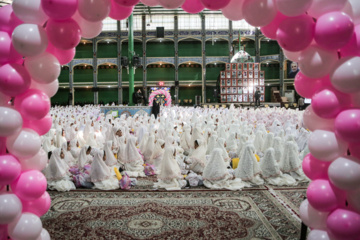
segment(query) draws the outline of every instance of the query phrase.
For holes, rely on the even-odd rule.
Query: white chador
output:
[[[284,153],[280,162],[280,170],[284,173],[286,173],[290,175],[298,181],[308,181],[307,177],[304,174],[301,167],[301,161],[299,158],[299,156],[297,144],[292,141],[286,141],[284,149]]]
[[[92,163],[93,159],[89,152],[92,149],[88,146],[84,146],[81,150],[79,155],[78,162],[78,167],[81,171],[83,169],[85,165],[90,164]]]
[[[287,174],[283,174],[280,170],[279,166],[275,159],[275,150],[272,148],[268,148],[265,152],[265,156],[261,159],[260,163],[260,167],[262,172],[261,174],[267,183],[278,186],[291,185],[296,185],[296,181],[294,178]]]
[[[243,181],[249,182],[253,185],[262,185],[264,182],[262,178],[260,177],[261,171],[260,167],[256,159],[255,154],[255,149],[253,145],[252,144],[248,144],[243,151],[239,161],[238,167],[235,170],[235,176]]]
[[[76,139],[72,139],[70,142],[71,149],[70,151],[74,159],[77,160],[79,157],[81,149],[78,146],[78,140]]]
[[[143,163],[144,165],[144,162],[135,145],[136,139],[135,137],[129,137],[128,140],[125,150],[125,154],[124,165],[126,173],[131,177],[145,177],[144,168]]]
[[[106,159],[106,155],[104,151],[97,151],[95,154],[94,160],[91,165],[91,170],[90,174],[91,180],[94,184],[94,188],[100,189],[103,190],[111,190],[118,189],[119,187],[119,183],[116,177],[112,174],[111,169],[105,163]]]
[[[186,185],[186,181],[181,179],[183,179],[180,168],[176,160],[175,161],[176,152],[175,148],[171,146],[168,147],[166,147],[162,161],[160,173],[158,176],[158,182],[154,184],[155,189],[156,188],[164,188],[167,190],[179,190]]]
[[[110,167],[114,167],[114,166],[118,167],[117,160],[114,155],[112,150],[113,142],[111,141],[107,141],[104,145],[104,149],[106,156],[106,162],[105,160],[106,165]]]
[[[188,170],[192,170],[194,172],[198,174],[201,174],[203,171],[205,166],[206,160],[206,148],[204,145],[204,141],[200,139],[198,139],[194,141],[194,149],[196,145],[195,142],[197,142],[197,147],[193,151],[186,161],[190,164],[188,168]]]
[[[233,176],[228,172],[226,164],[222,156],[222,150],[216,147],[212,152],[209,161],[204,170],[203,175],[204,185],[209,188],[214,189],[220,189],[239,190],[246,185],[238,178],[232,180]]]
[[[63,191],[68,191],[76,189],[75,184],[71,181],[69,175],[70,177],[69,169],[65,161],[65,155],[60,148],[53,150],[48,166],[44,171],[48,184],[48,188],[52,190]]]
[[[161,139],[158,139],[155,145],[155,147],[149,161],[147,162],[155,166],[156,170],[160,170],[161,162],[164,153],[165,141]]]

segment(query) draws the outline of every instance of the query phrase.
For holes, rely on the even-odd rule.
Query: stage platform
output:
[[[142,115],[146,115],[150,116],[151,112],[151,107],[149,106],[104,106],[106,107],[101,107],[101,113],[103,113],[106,115],[110,114],[115,117],[119,117],[124,114],[125,114],[128,116],[134,116],[135,114]]]
[[[242,107],[244,108],[253,107],[251,108],[255,107],[255,103],[253,102],[249,103],[249,102],[247,103],[209,103],[201,104],[202,107],[215,108],[226,106],[226,107],[230,107],[231,104],[234,104],[235,107]],[[266,107],[264,106],[271,107],[281,107],[281,103],[277,102],[262,102],[260,106],[261,107]]]

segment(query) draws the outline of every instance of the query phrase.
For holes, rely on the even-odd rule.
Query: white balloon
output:
[[[326,13],[328,13],[334,11],[341,11],[345,6],[348,0],[313,0],[313,1],[310,8],[309,7],[308,14],[311,16],[315,18],[317,18]]]
[[[360,163],[358,163],[356,158],[348,156],[346,157],[342,157],[338,158],[329,165],[328,172],[330,181],[337,187],[344,190],[355,190],[360,188],[359,184],[360,180]]]
[[[284,54],[288,59],[292,61],[297,62],[299,61],[300,53],[302,52],[298,51],[300,52],[293,52],[283,49],[282,49]]]
[[[145,5],[152,7],[157,6],[159,5],[159,1],[157,0],[141,0],[141,2]]]
[[[348,1],[343,10],[343,12],[344,12],[349,15],[352,19],[354,23],[354,25],[356,25],[360,24],[360,1],[358,0],[348,0]]]
[[[302,73],[307,76],[315,79],[324,77],[329,74],[332,69],[333,69],[335,65],[338,60],[338,56],[336,51],[329,51],[321,48],[315,45],[312,45],[300,53],[299,62],[299,67]]]
[[[347,93],[355,93],[359,91],[360,91],[360,57],[353,57],[351,58],[347,58],[343,59],[337,63],[333,70],[330,74],[330,78],[332,83],[335,88],[342,92]]]
[[[308,106],[304,112],[303,116],[303,120],[305,127],[309,129],[310,131],[321,130],[319,129],[324,130],[333,131],[334,129],[335,119],[325,119],[318,116],[313,110],[311,105],[309,106]]]
[[[40,235],[43,228],[42,227],[42,223],[39,217],[34,214],[30,213],[23,213],[18,220],[13,222],[8,225],[8,233],[11,238],[18,240],[36,240]]]
[[[55,56],[50,53],[46,52],[34,57],[27,57],[24,62],[25,67],[28,71],[32,79],[37,82],[42,84],[46,84],[50,83],[54,81],[59,77],[61,70],[61,66],[58,60]]]
[[[347,150],[347,144],[341,140],[336,138],[336,136],[334,132],[322,130],[314,130],[316,131],[312,132],[309,138],[308,142],[308,146],[311,154],[316,158],[323,161],[333,161],[337,158],[345,154]]]
[[[48,40],[46,31],[38,25],[34,24],[21,24],[15,28],[12,34],[12,42],[14,47],[16,51],[22,55],[27,57],[39,55],[45,51],[48,45]]]
[[[22,204],[18,197],[14,194],[11,194],[5,193],[0,195],[0,224],[8,224],[12,222],[17,219],[20,215],[22,211]]]
[[[296,0],[276,0],[277,9],[284,15],[292,17],[301,15],[306,13],[308,9],[309,9],[311,5],[313,0],[300,0],[302,1]]]
[[[14,13],[18,18],[26,23],[30,23],[42,25],[47,21],[48,17],[43,10],[41,4],[41,0],[13,0],[12,6]]]
[[[43,228],[39,237],[37,240],[48,240],[52,239],[50,237],[50,235],[47,230]]]
[[[309,203],[307,199],[301,203],[300,210],[300,216],[303,222],[309,227],[317,229],[326,229],[326,221],[329,214],[328,212],[322,212],[318,211],[312,207]]]
[[[19,160],[21,164],[22,171],[29,170],[37,170],[41,171],[46,167],[48,160],[48,156],[46,152],[41,148],[37,154],[30,158],[19,158]]]
[[[221,10],[224,16],[230,20],[234,21],[238,21],[243,19],[244,18],[241,10],[239,10],[239,7],[240,9],[242,5],[244,0],[231,0],[229,4],[224,8]],[[237,11],[234,11],[234,9],[238,9]]]
[[[17,111],[11,108],[7,107],[0,107],[0,136],[2,137],[6,137],[15,134],[20,131],[23,123],[23,120],[20,113]]]
[[[111,1],[109,0],[79,0],[78,3],[78,10],[80,15],[86,20],[92,22],[97,22],[101,21],[107,17],[109,15],[111,6]]]
[[[331,240],[329,236],[328,237],[328,233],[324,230],[321,230],[313,229],[309,234],[307,238],[307,240]]]
[[[80,12],[76,12],[73,16],[72,18],[77,22],[81,30],[81,36],[84,38],[90,39],[95,37],[99,35],[101,33],[103,26],[103,25],[102,21],[96,22],[91,22],[84,19],[79,13]]]
[[[39,136],[36,132],[31,129],[24,128],[18,133],[14,135],[9,136],[6,141],[6,146],[10,153],[19,158],[30,158],[32,157],[39,152],[41,145],[41,140]]]
[[[49,98],[53,97],[57,92],[59,87],[59,83],[57,78],[56,80],[50,83],[46,84],[41,84],[34,81],[31,82],[31,84],[30,88],[32,89],[36,89],[40,90],[46,94],[47,94]]]

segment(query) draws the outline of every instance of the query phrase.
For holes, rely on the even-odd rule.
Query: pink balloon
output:
[[[287,19],[287,17],[281,13],[279,12],[278,12],[274,20],[267,25],[260,28],[262,33],[267,37],[272,39],[276,39],[276,33],[278,29],[280,24],[283,20]]]
[[[348,203],[350,208],[360,213],[360,189],[359,189],[352,191],[348,191],[347,193],[347,197]]]
[[[3,65],[7,63],[14,63],[22,59],[22,57],[15,49],[12,44],[12,42],[11,38],[7,32],[0,31],[0,65]]]
[[[309,184],[307,191],[307,194],[308,200],[312,207],[317,210],[323,212],[327,212],[335,210],[338,206],[339,202],[340,201],[345,203],[345,199],[344,194],[345,193],[341,194],[342,192],[334,187],[328,180],[318,179]]]
[[[201,1],[199,0],[186,0],[182,6],[182,9],[187,12],[192,14],[201,12],[205,8]],[[237,0],[240,1],[242,0]],[[239,12],[241,12],[240,10]]]
[[[7,225],[0,225],[0,240],[7,240],[8,238],[8,236]]]
[[[114,1],[120,5],[126,7],[131,7],[136,5],[141,1],[139,0],[112,0]]]
[[[207,8],[211,10],[217,10],[225,8],[230,2],[230,0],[217,1],[209,0],[201,0],[202,4]],[[239,5],[238,7],[240,7]]]
[[[283,49],[284,54],[286,57],[288,59],[292,61],[298,62],[299,60],[300,55],[301,51],[294,52],[290,51],[288,51],[285,49]]]
[[[7,185],[12,183],[20,174],[21,170],[21,166],[19,162],[14,156],[8,154],[0,156],[0,185]]]
[[[242,13],[246,21],[253,26],[258,26],[260,27],[265,26],[271,23],[274,19],[276,15],[277,11],[275,6],[273,2],[273,0],[244,0],[242,8]],[[222,2],[220,1],[215,1],[218,2]],[[207,1],[211,1],[213,0],[209,0]]]
[[[330,165],[330,162],[325,162],[317,159],[310,154],[307,154],[303,160],[302,164],[303,170],[307,177],[311,179],[311,180],[322,179],[328,179],[328,169]]]
[[[39,171],[37,170],[32,170],[28,171],[22,172],[19,178],[11,184],[11,188],[14,193],[22,200],[28,201],[32,201],[37,199],[41,197],[44,193],[46,191],[47,183],[45,176]]]
[[[345,4],[349,1],[345,0],[312,0],[312,3],[308,11],[307,11],[310,16],[316,18],[316,19],[320,17],[322,15],[330,12],[337,11],[341,11],[345,6]]]
[[[64,50],[54,47],[50,42],[46,51],[54,55],[59,61],[60,65],[64,65],[70,62],[75,57],[75,53],[76,53],[75,47],[67,50]]]
[[[360,141],[356,143],[349,143],[349,150],[351,154],[351,156],[353,156],[359,159],[360,159]]]
[[[44,11],[51,19],[60,20],[64,20],[72,17],[72,16],[76,11],[78,7],[78,0],[42,0],[42,7]]]
[[[174,9],[178,8],[184,4],[185,0],[175,0],[171,1],[165,0],[159,0],[160,5],[167,9]]]
[[[28,91],[16,97],[14,103],[15,108],[21,113],[22,117],[28,120],[39,120],[45,117],[48,113],[50,109],[50,100],[48,96],[44,93],[39,90],[35,89],[29,89]]]
[[[124,7],[120,5],[113,1],[111,3],[111,9],[109,14],[109,18],[110,17],[117,20],[122,20],[128,18],[131,14],[133,10],[134,7]]]
[[[289,51],[294,51],[292,52],[300,51],[306,49],[310,45],[313,40],[314,34],[315,24],[313,19],[307,15],[303,15],[296,17],[290,17],[282,21],[279,25],[276,35],[279,45],[283,48]]]
[[[328,172],[330,181],[333,184],[337,187],[344,190],[355,190],[360,188],[359,186],[360,178],[360,164],[356,158],[349,156],[345,157],[341,157],[332,162],[329,168]]]
[[[29,74],[25,68],[21,65],[12,63],[13,64],[6,64],[0,67],[0,91],[4,94],[13,97],[23,93],[27,90],[29,89],[31,81]]]
[[[358,109],[349,109],[351,110],[346,110],[341,112],[336,118],[335,123],[335,132],[337,136],[346,141],[349,142],[355,143],[360,141],[359,137],[360,135],[360,110]]]
[[[338,53],[335,51],[331,51],[323,49],[316,45],[312,44],[308,48],[301,52],[299,59],[299,67],[302,73],[307,76],[311,78],[320,78],[324,77],[330,73],[334,68],[334,67],[338,61]]]
[[[305,98],[312,98],[312,96],[322,88],[323,84],[322,79],[312,79],[306,76],[300,71],[296,76],[294,82],[295,88],[298,94]]]
[[[355,212],[344,209],[336,209],[335,211],[331,213],[327,219],[327,224],[328,230],[337,238],[335,239],[344,240],[358,240],[360,237],[360,214],[359,214]]]
[[[330,50],[336,50],[345,46],[350,40],[353,34],[354,30],[354,24],[349,16],[342,12],[332,12],[325,14],[318,18],[316,23],[315,30],[315,34],[314,36],[315,40],[320,46]]]
[[[26,128],[32,129],[40,135],[44,135],[51,129],[52,125],[52,118],[50,114],[48,113],[45,117],[39,120],[28,120],[24,121],[23,127]]]
[[[0,91],[0,106],[8,107],[10,105],[9,102],[11,99],[12,98],[4,94]]]
[[[21,164],[21,168],[23,171],[28,170],[37,170],[42,171],[46,166],[48,162],[48,155],[42,147],[37,154],[30,158],[19,158],[20,164]]]
[[[50,83],[46,84],[41,84],[34,81],[31,82],[31,86],[30,87],[31,89],[35,89],[39,90],[43,92],[50,98],[54,96],[57,92],[58,91],[59,83],[57,79],[56,80]]]
[[[276,0],[277,9],[284,15],[292,17],[301,15],[306,13],[309,8],[310,8],[312,1],[313,0],[304,0],[300,1],[296,0]]]
[[[23,200],[21,201],[23,206],[23,213],[27,212],[32,213],[38,216],[39,217],[43,216],[49,209],[51,205],[51,199],[49,194],[45,191],[43,195],[39,198],[31,201],[27,201]]]
[[[3,137],[7,137],[17,133],[21,130],[23,123],[22,117],[21,117],[20,113],[9,106],[10,107],[0,107],[0,136]]]
[[[0,155],[6,154],[6,138],[4,137],[0,137]]]
[[[16,16],[13,12],[12,5],[10,4],[0,8],[0,31],[3,31],[8,33],[11,35],[14,29],[19,25],[23,23],[20,19],[16,17]]]
[[[348,57],[359,56],[360,54],[360,48],[358,44],[357,37],[357,33],[356,35],[355,31],[350,40],[345,46],[340,49],[339,50],[339,55],[342,57],[340,58]]]
[[[303,116],[303,119],[305,127],[309,129],[310,131],[321,130],[334,131],[334,129],[335,119],[326,119],[322,118],[315,114],[315,113],[313,110],[311,105],[306,108],[306,109]]]
[[[103,25],[102,21],[95,22],[91,22],[86,20],[77,12],[76,12],[73,17],[73,18],[78,24],[80,28],[82,37],[84,38],[91,39],[97,36],[101,33],[103,26]]]
[[[111,1],[109,0],[95,0],[97,1],[89,0],[79,0],[79,4],[78,11],[81,16],[87,21],[92,22],[98,22],[104,20],[109,14],[111,5]]]
[[[326,229],[326,222],[328,215],[328,213],[326,213],[318,211],[312,207],[309,203],[307,199],[301,203],[300,210],[300,216],[302,221],[309,227],[313,229]]]
[[[336,137],[335,133],[329,131],[321,130],[315,130],[310,136],[308,141],[308,145],[310,152],[315,158],[320,159],[323,161],[332,161],[341,156],[345,154],[347,150],[347,146],[346,142],[345,142],[340,139],[336,138]]]
[[[67,19],[62,21],[58,21],[50,19],[47,23],[47,27],[46,28],[48,35],[49,40],[54,46],[55,47],[64,50],[68,50],[73,48],[77,46],[81,39],[81,33],[79,25],[72,19]]]
[[[145,5],[152,7],[159,5],[159,4],[158,0],[141,0],[141,2]]]
[[[328,88],[327,88],[313,95],[312,100],[312,106],[315,113],[320,117],[329,119],[330,118],[334,118],[342,111],[343,107],[342,102],[341,95],[340,95]]]

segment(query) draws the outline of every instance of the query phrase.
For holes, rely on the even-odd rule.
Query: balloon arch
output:
[[[359,239],[360,233],[360,77],[360,1],[356,0],[166,0],[141,0],[144,5],[151,6],[160,5],[168,9],[182,8],[188,13],[198,13],[205,8],[212,10],[221,10],[224,16],[233,21],[244,19],[253,26],[260,27],[262,32],[266,37],[277,40],[288,59],[299,62],[300,72],[295,79],[295,87],[298,93],[304,97],[312,99],[312,105],[304,112],[304,122],[309,129],[313,131],[309,139],[309,154],[303,159],[303,171],[312,180],[307,191],[307,199],[300,206],[301,219],[312,229],[307,239]],[[4,207],[0,208],[0,232],[7,234],[13,239],[39,239],[50,239],[47,231],[43,229],[40,217],[47,212],[50,206],[50,198],[46,191],[46,178],[41,172],[47,164],[47,154],[42,150],[40,137],[50,130],[52,122],[49,112],[50,108],[50,99],[58,89],[58,78],[63,64],[69,63],[75,56],[75,48],[82,38],[93,38],[102,31],[102,20],[109,16],[114,19],[121,20],[129,17],[139,0],[14,0],[11,5],[0,8],[0,203]],[[8,105],[12,98],[12,106]]]
[[[156,90],[151,93],[149,97],[149,106],[152,106],[153,104],[153,102],[154,98],[156,102],[159,103],[164,106],[171,106],[172,100],[171,101],[171,96],[169,92],[165,90]]]

